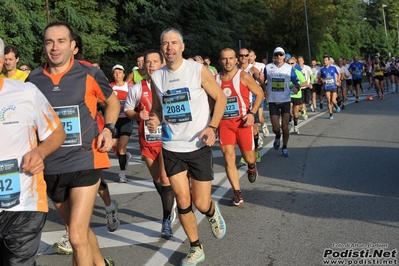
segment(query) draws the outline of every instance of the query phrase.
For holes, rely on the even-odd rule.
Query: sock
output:
[[[202,244],[201,243],[199,240],[199,239],[193,242],[190,242],[190,247],[198,247]]]
[[[297,117],[295,118],[294,119],[294,126],[297,126],[298,124],[298,119],[300,118]]]
[[[162,186],[160,183],[155,183],[157,182],[153,181],[155,187],[159,195],[161,196]]]
[[[277,135],[276,133],[275,139],[280,139],[281,138],[281,134],[280,131]]]
[[[283,145],[282,149],[287,149],[287,145]]]
[[[107,213],[108,213],[115,210],[116,207],[113,201],[110,202],[112,203],[108,206],[105,206],[105,209]]]
[[[126,166],[126,163],[127,159],[126,154],[120,154],[118,155],[119,163],[119,164],[121,171],[124,171]]]
[[[255,164],[248,164],[248,168],[250,169],[254,169],[255,168]]]
[[[170,185],[168,186],[162,186],[161,194],[161,198],[163,210],[163,219],[167,219],[170,215],[172,210],[174,199],[174,194],[172,189]]]

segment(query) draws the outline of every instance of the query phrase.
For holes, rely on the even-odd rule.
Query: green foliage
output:
[[[73,29],[83,38],[83,58],[89,61],[99,61],[107,74],[115,63],[123,64],[129,70],[135,65],[135,57],[148,49],[160,47],[159,38],[162,31],[167,28],[174,27],[182,31],[186,47],[184,57],[192,56],[197,54],[210,56],[215,66],[221,49],[228,47],[238,49],[238,39],[242,45],[256,50],[259,60],[273,51],[275,47],[280,46],[290,53],[304,56],[308,61],[308,37],[309,37],[311,57],[321,60],[321,55],[326,51],[335,58],[342,57],[350,58],[356,54],[366,57],[377,52],[387,57],[388,52],[399,55],[398,29],[399,23],[399,1],[395,0],[237,0],[224,1],[204,0],[93,0],[81,1],[77,0],[48,0],[51,21],[58,20],[68,21]],[[44,28],[47,23],[46,8],[46,0],[2,0],[0,12],[0,35],[6,43],[18,46],[21,52],[21,61],[35,66],[43,62],[41,38]],[[387,27],[388,43],[385,33],[382,4],[388,5],[384,9]],[[305,3],[307,12],[309,35],[306,28]]]

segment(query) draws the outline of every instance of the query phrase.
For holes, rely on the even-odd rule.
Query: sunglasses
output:
[[[27,68],[20,68],[20,70],[25,71],[29,71],[31,69]]]
[[[248,57],[250,55],[248,54],[239,54],[239,57]]]
[[[290,63],[287,64],[293,65],[296,64],[292,62]]]
[[[275,57],[280,56],[284,56],[286,54],[280,53],[275,53],[274,55]]]

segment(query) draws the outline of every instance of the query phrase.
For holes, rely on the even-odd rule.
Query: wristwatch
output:
[[[113,136],[116,132],[115,125],[116,124],[110,123],[108,123],[104,125],[104,129],[106,128],[110,130]]]

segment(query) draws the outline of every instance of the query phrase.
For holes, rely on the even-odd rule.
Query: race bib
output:
[[[66,138],[62,146],[63,147],[78,146],[82,145],[81,131],[80,122],[80,118],[79,107],[76,105],[72,106],[54,107],[54,109],[61,121],[63,125],[66,134]]]
[[[11,208],[20,204],[20,200],[19,200],[21,189],[21,180],[19,171],[18,160],[16,159],[10,159],[6,160],[0,161],[0,208],[7,209]]]
[[[162,141],[162,126],[160,125],[157,127],[156,132],[153,133],[149,131],[147,125],[147,121],[144,121],[144,136],[146,141],[149,142],[157,142]]]
[[[189,92],[187,87],[182,89],[178,89],[170,91],[168,90],[164,96],[163,94],[162,100],[162,104],[164,117],[167,122],[171,123],[182,123],[192,121],[192,117],[190,103],[189,104],[190,97]]]
[[[119,101],[120,105],[120,110],[119,117],[125,117],[124,109],[126,102],[125,100],[121,100]]]
[[[271,82],[272,87],[272,91],[277,92],[283,92],[284,90],[285,79],[283,78],[272,78],[272,84]]]
[[[227,99],[227,103],[225,111],[223,115],[223,119],[227,119],[236,117],[240,116],[240,113],[238,103],[238,98],[235,96],[231,97],[228,97]]]

